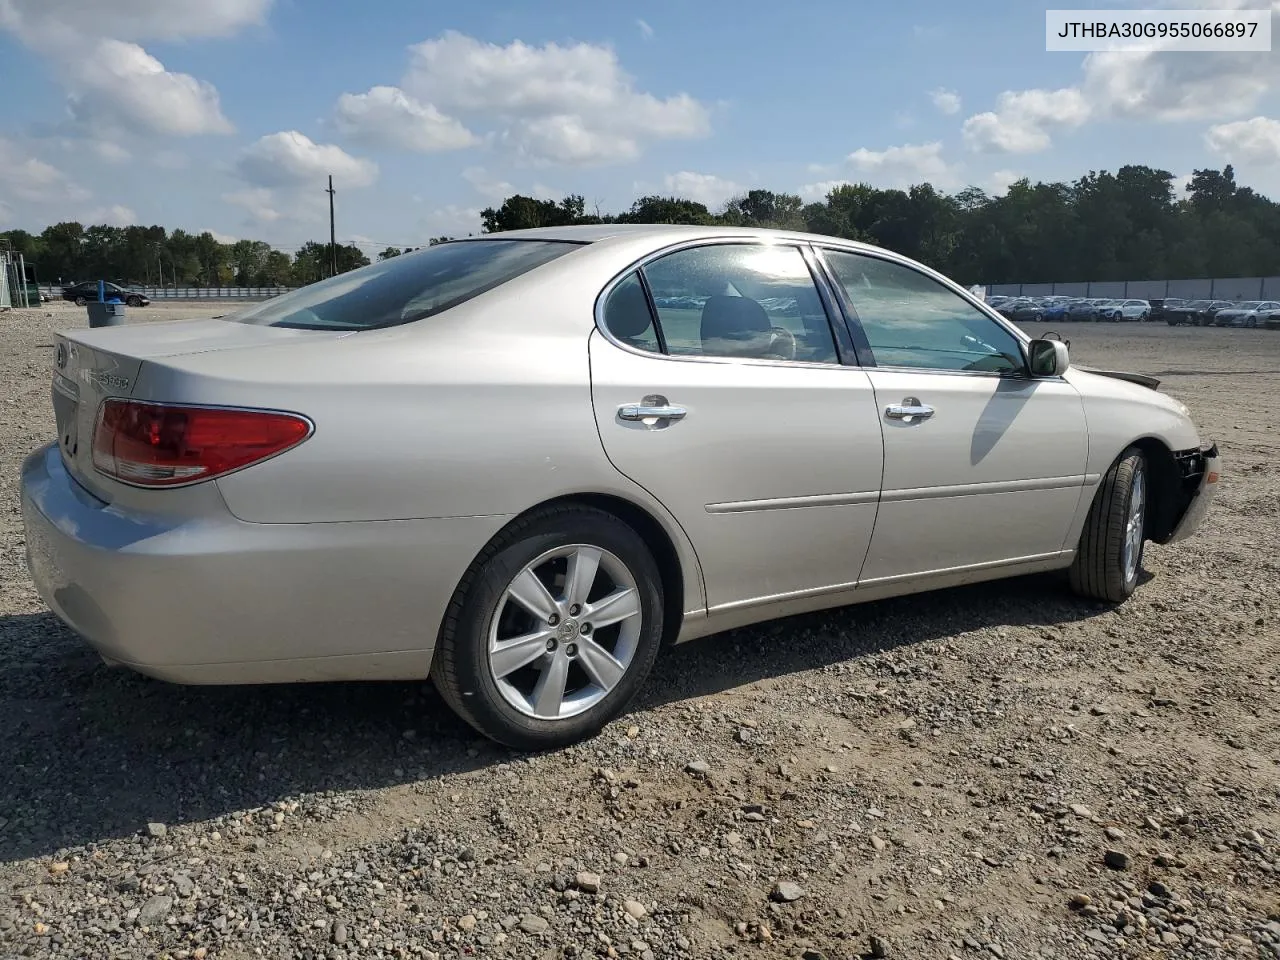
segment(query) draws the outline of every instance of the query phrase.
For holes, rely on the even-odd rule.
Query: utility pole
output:
[[[329,175],[327,192],[329,196],[330,230],[330,255],[331,275],[337,276],[337,263],[336,244],[334,218],[334,197],[335,191],[333,187],[332,175]]]

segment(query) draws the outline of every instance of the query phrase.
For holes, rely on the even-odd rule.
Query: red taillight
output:
[[[93,439],[93,462],[96,470],[127,483],[153,487],[173,486],[212,478],[278,454],[306,439],[312,429],[308,421],[296,415],[278,412],[161,404],[123,399],[109,399],[102,404]]]

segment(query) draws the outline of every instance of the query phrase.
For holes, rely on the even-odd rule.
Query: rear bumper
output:
[[[1221,467],[1221,458],[1215,443],[1202,446],[1192,468],[1200,470],[1199,480],[1181,517],[1174,526],[1173,531],[1166,543],[1176,542],[1188,538],[1198,531],[1218,491]]]
[[[503,516],[409,521],[294,524],[246,524],[230,514],[175,520],[109,506],[85,491],[64,469],[56,444],[33,452],[23,465],[21,488],[29,570],[38,591],[53,611],[106,659],[162,679],[185,683],[244,683],[421,678],[427,676],[439,624],[454,589],[470,561],[504,522]]]

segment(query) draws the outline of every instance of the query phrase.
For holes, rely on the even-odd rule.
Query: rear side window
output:
[[[439,314],[576,249],[581,244],[559,241],[529,240],[466,240],[443,243],[332,277],[225,317],[231,321],[255,325],[326,330],[368,330],[412,322]]]

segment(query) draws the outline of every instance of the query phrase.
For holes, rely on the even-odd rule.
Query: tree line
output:
[[[482,211],[479,227],[485,234],[525,228],[596,223],[657,223],[775,227],[868,242],[917,259],[964,283],[1133,280],[1274,275],[1280,272],[1280,205],[1236,182],[1233,168],[1196,170],[1184,192],[1169,171],[1129,164],[1114,173],[1093,171],[1071,182],[1016,182],[998,197],[974,186],[949,194],[924,183],[902,189],[880,189],[862,183],[836,185],[823,200],[805,203],[799,195],[752,188],[712,210],[703,203],[680,197],[654,195],[637,198],[625,213],[588,212],[583,195],[570,195],[557,202],[516,194]],[[20,229],[0,233],[0,245],[23,254],[42,282],[105,279],[128,283],[228,286],[304,285],[331,274],[330,244],[312,240],[291,254],[254,239],[223,243],[207,232],[196,234],[154,226],[108,226],[63,222],[33,234]],[[338,272],[369,264],[369,258],[354,244],[336,249]],[[388,247],[376,256],[380,261],[417,248]],[[451,238],[431,237],[427,245]]]
[[[574,194],[558,202],[517,195],[481,212],[484,232],[585,223],[664,223],[770,227],[834,236],[870,243],[912,257],[963,283],[1053,282],[1260,276],[1280,273],[1280,205],[1236,182],[1233,168],[1196,170],[1181,197],[1174,174],[1147,166],[1125,165],[1116,172],[1091,172],[1069,183],[1016,181],[999,197],[973,186],[948,195],[926,182],[906,189],[880,189],[864,184],[836,185],[823,200],[805,203],[799,195],[754,189],[732,198],[715,211],[693,200],[657,195],[638,198],[627,212],[615,215],[586,212],[584,198]]]

